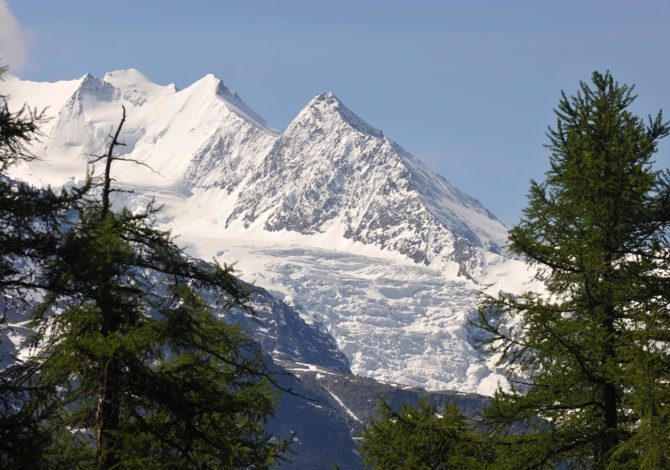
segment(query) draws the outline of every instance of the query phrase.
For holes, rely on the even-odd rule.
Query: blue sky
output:
[[[27,43],[23,64],[16,74],[32,80],[71,79],[89,72],[101,77],[108,70],[135,67],[157,83],[174,83],[182,87],[211,72],[220,78],[271,124],[281,131],[316,92],[332,91],[357,114],[481,202],[509,226],[519,220],[531,178],[541,179],[547,167],[546,127],[554,121],[552,112],[562,88],[570,93],[595,70],[611,70],[619,81],[636,84],[640,96],[634,111],[646,115],[664,107],[670,117],[670,3],[666,0],[620,0],[506,1],[498,0],[386,1],[248,0],[226,1],[120,0],[101,2],[78,0],[0,0],[0,8],[5,2],[22,28],[24,39],[5,41],[5,48]],[[660,165],[667,168],[670,144],[664,144],[658,157]]]

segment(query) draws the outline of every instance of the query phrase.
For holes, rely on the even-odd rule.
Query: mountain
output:
[[[154,172],[129,165],[120,170],[119,180],[135,187],[187,189],[223,189],[230,210],[216,215],[228,227],[240,221],[246,230],[259,221],[263,231],[285,231],[304,235],[327,234],[402,255],[420,264],[455,263],[459,275],[476,278],[483,261],[480,249],[498,253],[506,240],[506,228],[474,198],[467,196],[345,107],[331,92],[316,96],[280,135],[242,101],[236,93],[210,74],[180,92],[174,85],[158,86],[133,69],[109,73],[101,80],[87,74],[63,87],[69,98],[50,101],[44,105],[60,106],[56,115],[52,107],[53,122],[46,145],[35,152],[55,164],[46,180],[43,174],[31,175],[41,182],[60,184],[75,175],[83,175],[84,157],[104,152],[105,141],[118,120],[121,103],[129,114],[121,136],[123,154],[152,168]],[[34,90],[41,85],[11,78],[8,85],[10,95],[20,88]],[[40,107],[39,97],[46,94],[35,92],[31,104]],[[31,99],[30,91],[17,93],[24,99]]]
[[[478,262],[478,248],[499,252],[506,239],[506,231],[503,225],[477,201],[455,188],[377,130],[366,123],[347,108],[331,92],[317,96],[303,109],[274,144],[243,189],[235,206],[226,223],[241,219],[247,227],[261,218],[265,230],[273,232],[284,230],[309,235],[326,232],[385,250],[399,253],[418,263],[428,264],[440,259],[458,263],[461,275],[475,275]]]
[[[491,394],[501,378],[493,361],[483,356],[474,346],[468,320],[473,315],[481,291],[496,293],[500,289],[513,292],[542,288],[531,271],[505,252],[506,229],[490,212],[352,112],[331,92],[313,98],[282,133],[275,130],[218,79],[210,74],[181,90],[173,85],[157,85],[134,69],[111,72],[100,79],[87,74],[78,79],[53,83],[28,82],[12,76],[0,83],[0,92],[10,96],[10,105],[48,106],[44,138],[32,149],[43,160],[16,168],[14,176],[39,185],[77,184],[86,174],[86,156],[102,153],[121,116],[121,105],[127,109],[127,120],[121,135],[125,157],[145,164],[118,163],[113,170],[119,185],[134,192],[120,194],[117,203],[135,208],[153,199],[164,206],[157,223],[173,232],[191,255],[235,264],[241,276],[295,309],[303,320],[329,337],[353,373],[385,381],[440,390]],[[265,349],[278,360],[287,359],[269,344]],[[295,336],[292,348],[301,341]]]
[[[36,183],[61,185],[73,177],[83,178],[86,168],[86,156],[98,154],[105,150],[108,137],[121,119],[121,105],[126,107],[128,117],[119,140],[126,144],[118,149],[125,155],[143,163],[152,169],[129,164],[116,166],[120,181],[139,187],[183,189],[192,186],[212,186],[232,191],[258,158],[262,157],[277,137],[277,132],[245,105],[237,94],[212,75],[208,75],[183,90],[177,90],[174,85],[160,86],[152,83],[138,71],[132,69],[108,73],[102,80],[87,74],[77,80],[64,82],[59,86],[23,81],[10,76],[4,85],[12,103],[18,105],[27,102],[39,108],[49,106],[46,113],[52,120],[44,132],[49,136],[33,150],[51,167],[49,172],[26,168],[18,175]]]

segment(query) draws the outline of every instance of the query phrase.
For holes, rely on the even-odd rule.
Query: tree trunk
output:
[[[120,426],[120,417],[122,397],[122,372],[119,360],[114,353],[101,367],[101,373],[98,391],[96,414],[96,470],[105,470],[113,467],[119,463],[118,448],[115,435]],[[116,334],[120,328],[120,319],[113,307],[113,299],[109,288],[113,275],[113,266],[105,266],[102,270],[102,275],[100,293],[96,302],[100,311],[100,331],[104,338]],[[106,157],[102,196],[102,205],[99,218],[103,220],[108,217],[110,209],[111,179],[110,173],[114,147],[119,144],[118,138],[126,118],[125,106],[123,109],[122,118],[112,139]]]

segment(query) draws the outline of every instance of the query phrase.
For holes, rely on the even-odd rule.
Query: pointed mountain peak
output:
[[[193,83],[191,87],[205,90],[210,93],[213,93],[219,96],[233,98],[237,100],[241,100],[234,90],[231,89],[226,86],[221,79],[210,73],[208,73],[200,79]]]
[[[261,128],[268,132],[274,136],[279,136],[278,132],[244,102],[235,91],[227,87],[222,80],[210,73],[209,73],[188,87],[185,91],[190,90],[190,94],[204,96],[215,96],[224,103],[229,110],[256,126]]]
[[[289,127],[307,122],[313,125],[323,125],[327,122],[342,122],[356,130],[364,134],[378,138],[384,138],[383,132],[367,123],[343,104],[341,100],[332,92],[325,92],[317,95],[307,104],[290,125]]]
[[[88,72],[82,76],[79,80],[82,85],[95,82],[100,80],[98,79],[89,72]]]
[[[117,97],[118,91],[113,85],[102,80],[94,76],[90,73],[87,73],[79,79],[79,86],[74,95],[79,97],[88,96],[93,97],[100,101],[109,101]]]
[[[334,105],[339,106],[343,104],[341,102],[334,93],[330,92],[325,92],[323,93],[318,94],[312,99],[315,101],[325,102]]]

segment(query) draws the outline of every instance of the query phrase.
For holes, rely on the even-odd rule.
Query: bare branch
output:
[[[135,159],[126,157],[113,157],[114,162],[115,161],[128,162],[134,163],[136,164],[147,168],[155,174],[159,175],[159,176],[163,177],[163,175],[149,165],[145,163]]]
[[[109,211],[110,203],[109,199],[111,182],[110,174],[114,148],[119,144],[118,139],[124,123],[126,119],[126,111],[125,106],[122,105],[122,117],[120,122],[110,144],[106,158],[106,163],[103,186],[102,198],[101,217],[106,217]]]

